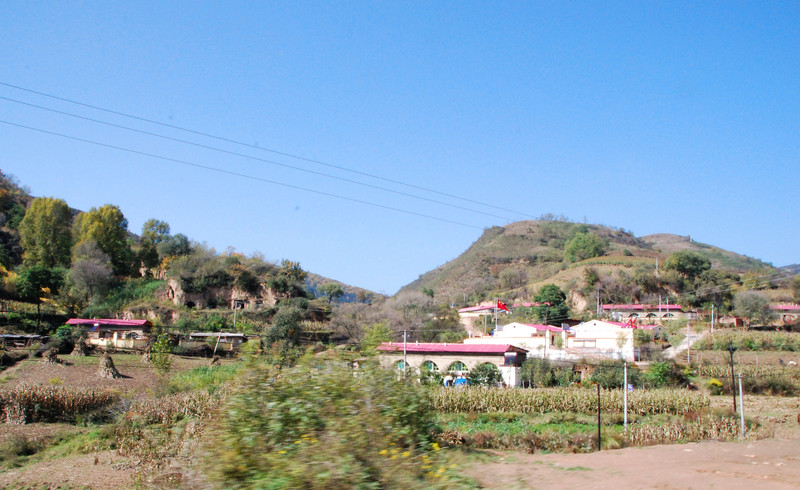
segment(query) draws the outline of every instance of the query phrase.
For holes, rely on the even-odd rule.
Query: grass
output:
[[[0,447],[0,468],[5,469],[17,468],[42,461],[53,460],[78,454],[87,454],[100,451],[110,450],[115,448],[113,425],[70,429],[58,433],[50,437],[39,439],[31,438],[24,435],[17,435],[4,442]]]
[[[217,366],[203,366],[174,374],[169,380],[167,390],[168,393],[175,393],[199,390],[212,394],[225,384],[231,381],[238,375],[241,370],[241,364],[228,364]]]

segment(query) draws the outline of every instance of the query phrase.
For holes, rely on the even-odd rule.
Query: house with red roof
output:
[[[602,309],[612,320],[625,322],[633,319],[636,321],[652,323],[662,323],[663,321],[678,320],[695,320],[699,318],[697,312],[693,311],[687,311],[680,305],[674,304],[603,304]]]
[[[379,359],[382,366],[402,369],[427,370],[450,374],[454,377],[465,376],[471,370],[480,365],[488,363],[497,366],[502,374],[504,383],[509,386],[518,386],[520,382],[519,370],[527,355],[527,350],[508,344],[482,343],[478,344],[398,342],[381,343],[377,350],[380,354]]]
[[[76,319],[68,319],[66,325],[83,327],[89,344],[104,347],[112,347],[118,349],[140,349],[146,347],[150,341],[150,335],[152,324],[147,320],[103,319]]]
[[[565,329],[550,325],[513,322],[503,325],[498,325],[491,335],[487,336],[472,337],[464,340],[465,344],[493,343],[498,344],[509,344],[526,350],[530,352],[537,352],[537,356],[558,357],[554,350],[566,345]]]
[[[581,357],[601,357],[636,361],[638,350],[634,338],[634,331],[639,330],[647,330],[655,336],[660,333],[661,329],[660,325],[638,325],[635,321],[619,322],[596,320],[590,320],[571,328],[568,332],[566,346],[575,354],[583,353]]]
[[[778,315],[777,324],[781,326],[792,325],[796,323],[800,320],[800,305],[794,304],[787,304],[785,305],[771,305],[768,307]]]

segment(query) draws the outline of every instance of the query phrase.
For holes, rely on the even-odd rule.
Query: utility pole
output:
[[[687,364],[691,364],[691,357],[690,348],[691,344],[690,335],[690,324],[691,323],[687,322]]]
[[[628,382],[627,371],[627,362],[624,363],[624,387],[623,385],[624,393],[624,428],[627,433],[628,417],[628,395],[627,397],[628,390],[628,385],[627,380]]]
[[[602,447],[601,438],[601,408],[600,389],[600,385],[601,384],[597,383],[597,425],[598,447],[598,451],[601,451]]]
[[[710,330],[713,335],[714,329],[714,306],[712,303],[711,316],[711,321]]]
[[[403,332],[403,374],[404,378],[406,377],[407,369],[407,359],[406,350],[407,336],[407,332],[405,329]]]
[[[745,425],[744,412],[743,403],[742,380],[742,376],[739,372],[738,379],[738,385],[740,400],[740,411],[741,429],[741,433],[743,440],[745,437]]]
[[[734,369],[734,362],[733,353],[737,350],[731,341],[727,349],[730,354],[731,376],[732,385],[731,385],[733,397],[733,408],[734,414],[736,411],[736,385]]]

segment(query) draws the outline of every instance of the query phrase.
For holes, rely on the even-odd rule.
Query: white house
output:
[[[534,355],[551,357],[549,351],[555,350],[556,338],[562,337],[561,347],[565,345],[564,329],[550,325],[528,324],[515,322],[504,325],[498,325],[491,336],[472,337],[464,340],[464,344],[509,344],[526,350]]]
[[[568,331],[567,340],[567,347],[578,352],[583,352],[588,356],[600,356],[624,359],[630,361],[635,361],[636,353],[634,342],[634,330],[643,329],[656,333],[660,332],[660,327],[656,325],[650,325],[638,326],[634,322],[626,323],[592,320],[573,327]]]

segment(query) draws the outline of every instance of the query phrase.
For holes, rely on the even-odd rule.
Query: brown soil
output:
[[[496,462],[473,465],[465,472],[486,488],[584,488],[605,489],[638,488],[682,489],[691,488],[723,488],[727,489],[746,488],[797,488],[800,477],[800,440],[769,439],[752,442],[734,443],[708,442],[640,448],[630,448],[584,454],[550,454],[546,455],[502,454]]]
[[[39,462],[19,469],[12,469],[0,474],[0,485],[4,488],[73,488],[114,489],[135,488],[134,478],[135,472],[125,460],[113,451],[104,451],[99,453],[77,455],[60,459]]]

